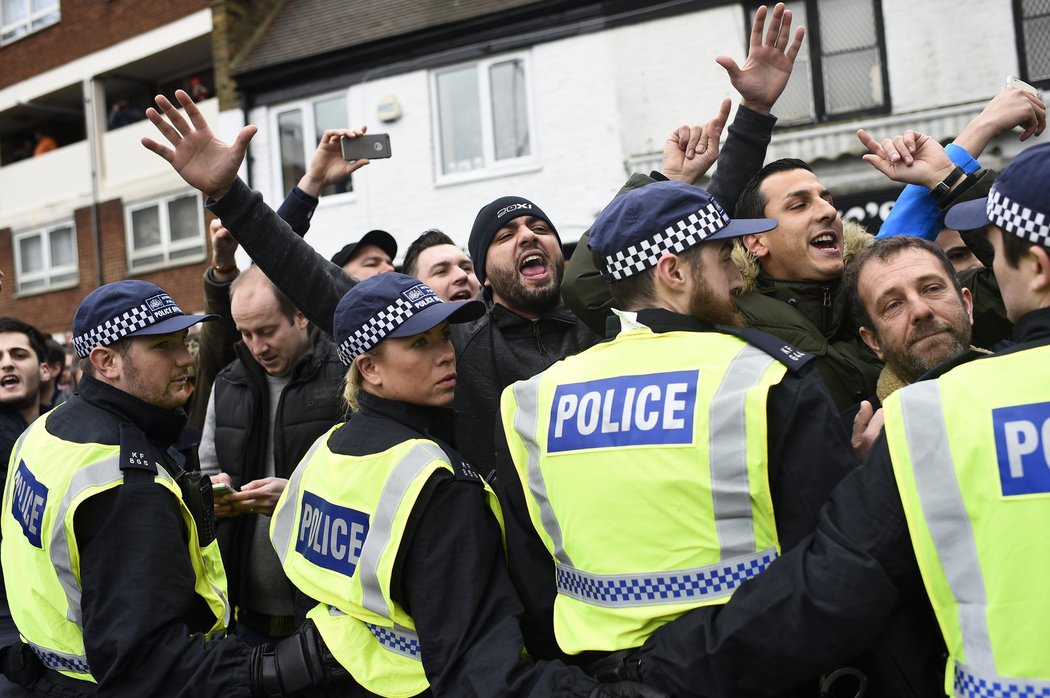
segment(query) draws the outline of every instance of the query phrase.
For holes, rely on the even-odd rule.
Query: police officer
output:
[[[3,649],[0,666],[9,678],[44,695],[123,695],[268,696],[294,692],[345,674],[335,663],[325,666],[323,645],[311,624],[276,647],[251,648],[224,634],[231,619],[225,574],[214,537],[210,480],[200,474],[195,455],[198,434],[187,426],[182,406],[190,394],[187,376],[193,360],[184,343],[187,327],[216,316],[185,315],[169,294],[149,282],[129,280],[103,285],[84,298],[73,318],[73,344],[87,371],[78,396],[33,422],[15,446],[1,515],[3,564],[11,611],[24,643]]]
[[[453,397],[456,381],[455,356],[450,340],[450,324],[475,320],[485,312],[480,301],[444,302],[420,280],[390,272],[363,281],[344,295],[337,307],[333,324],[340,357],[348,367],[345,397],[355,417],[319,438],[293,474],[272,518],[271,537],[289,579],[319,604],[308,613],[336,657],[368,695],[403,696],[426,694],[457,696],[658,696],[640,686],[600,686],[580,669],[525,660],[517,617],[521,609],[504,567],[498,504],[488,486],[451,446]]]
[[[845,435],[835,429],[836,411],[808,355],[763,332],[738,328],[731,296],[743,283],[731,256],[735,237],[774,228],[774,219],[731,220],[707,192],[679,182],[661,182],[621,195],[606,207],[592,228],[589,245],[617,302],[620,331],[612,341],[598,345],[504,391],[501,408],[506,443],[500,447],[498,479],[506,520],[510,563],[539,636],[529,640],[555,656],[594,657],[587,652],[621,650],[641,645],[654,630],[695,607],[725,603],[742,583],[760,574],[783,550],[790,549],[815,527],[818,506],[854,462]]]
[[[1050,696],[1050,596],[1046,593],[1050,548],[1050,414],[1050,234],[1050,143],[1026,149],[998,176],[987,198],[956,205],[945,220],[953,230],[983,229],[994,250],[993,268],[1017,342],[1005,351],[953,367],[950,363],[891,396],[884,405],[885,429],[864,464],[843,481],[826,505],[813,539],[776,562],[717,613],[702,611],[676,621],[691,626],[688,663],[671,664],[659,658],[669,646],[681,646],[684,633],[653,634],[633,672],[660,686],[681,687],[680,695],[738,696],[770,693],[803,675],[863,648],[885,623],[893,605],[917,592],[929,598],[942,641],[912,648],[933,658],[946,648],[931,677],[918,677],[910,692],[880,690],[879,677],[873,675],[869,695]]]

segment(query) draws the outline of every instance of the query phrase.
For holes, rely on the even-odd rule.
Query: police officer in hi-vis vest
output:
[[[688,662],[673,665],[658,659],[661,649],[682,642],[682,634],[654,635],[642,651],[638,675],[658,686],[703,686],[700,696],[734,696],[772,693],[814,670],[861,650],[883,626],[894,605],[917,593],[928,598],[938,630],[933,644],[913,649],[929,656],[930,680],[891,695],[978,697],[1050,696],[1050,534],[1050,299],[1050,143],[1027,148],[999,174],[987,198],[955,205],[945,217],[950,229],[983,230],[994,251],[993,268],[1010,321],[1015,322],[1013,346],[988,357],[940,367],[918,382],[900,390],[884,403],[885,427],[864,464],[842,482],[824,508],[813,539],[781,558],[719,611],[688,614],[677,623],[690,626]],[[873,675],[868,695],[890,695]]]
[[[725,603],[741,584],[761,574],[782,551],[791,548],[815,527],[818,506],[855,462],[846,436],[835,428],[837,412],[809,356],[769,334],[738,327],[731,295],[741,287],[742,278],[731,257],[735,237],[776,227],[772,219],[731,220],[708,192],[677,182],[661,182],[621,195],[608,205],[592,227],[589,245],[618,305],[619,332],[612,340],[564,360],[531,379],[505,389],[501,407],[505,443],[499,445],[497,486],[506,520],[510,567],[529,609],[534,644],[577,661],[641,645],[653,631],[693,608]]]
[[[196,458],[197,432],[187,426],[182,406],[190,395],[188,372],[193,360],[184,343],[187,327],[216,316],[186,315],[166,292],[149,282],[129,280],[103,285],[84,298],[73,318],[73,344],[87,370],[78,395],[34,422],[15,445],[0,514],[3,566],[11,613],[24,642],[0,650],[0,670],[13,681],[42,695],[193,696],[251,697],[291,694],[345,674],[337,664],[325,665],[325,649],[311,624],[276,646],[252,648],[224,634],[231,621],[225,574],[215,540],[210,480],[200,474]]]
[[[420,280],[392,272],[364,280],[346,293],[337,306],[333,324],[340,357],[348,367],[345,397],[355,416],[318,439],[294,472],[274,514],[269,533],[289,579],[317,604],[308,614],[333,652],[360,687],[350,695],[406,696],[619,696],[658,697],[664,694],[636,684],[601,685],[578,668],[548,662],[536,663],[524,656],[518,617],[522,609],[505,569],[499,507],[490,488],[451,446],[456,369],[449,325],[479,318],[485,311],[480,301],[444,302]]]

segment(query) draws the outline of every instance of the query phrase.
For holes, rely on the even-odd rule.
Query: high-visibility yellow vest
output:
[[[696,607],[726,602],[738,585],[765,569],[780,552],[768,479],[766,404],[769,388],[782,380],[787,368],[767,353],[734,336],[712,332],[654,332],[640,326],[622,332],[613,340],[561,361],[535,377],[508,387],[502,394],[502,422],[533,525],[554,559],[556,569],[555,634],[561,650],[573,654],[591,650],[617,650],[641,645],[658,627]]]
[[[80,553],[74,533],[74,518],[78,507],[91,497],[123,484],[119,445],[67,442],[48,433],[43,416],[34,422],[21,437],[12,451],[0,520],[3,541],[0,550],[11,615],[21,635],[45,666],[75,679],[96,683],[85,655],[81,601]],[[206,601],[216,619],[206,636],[224,633],[230,620],[226,578],[216,541],[201,548],[195,520],[182,499],[180,488],[163,467],[158,466],[155,482],[170,491],[178,502],[187,531],[187,551],[196,576],[194,591]],[[108,591],[120,595],[119,588]],[[54,409],[68,409],[65,404]]]
[[[1050,420],[1050,346],[980,360],[957,367],[936,380],[920,382],[895,393],[884,405],[885,433],[919,568],[950,655],[946,670],[945,693],[964,696],[1050,696],[1050,594],[1047,587],[1050,576]]]
[[[407,440],[381,453],[359,456],[335,454],[326,443],[339,424],[316,441],[294,472],[274,512],[269,535],[287,576],[302,592],[320,603],[308,613],[333,655],[362,687],[376,694],[392,698],[415,696],[428,688],[414,622],[402,606],[391,598],[391,578],[396,558],[418,495],[433,473],[441,469],[455,471],[446,454],[435,442],[424,439]],[[498,509],[493,493],[485,484],[489,506]]]

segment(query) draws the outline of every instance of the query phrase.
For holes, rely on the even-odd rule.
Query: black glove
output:
[[[671,698],[668,694],[641,683],[624,681],[620,682],[599,684],[591,693],[589,698]]]
[[[593,677],[601,682],[641,681],[640,660],[640,654],[637,648],[612,652],[586,666],[586,671]]]
[[[24,687],[30,687],[43,673],[43,665],[28,645],[20,642],[18,643],[0,648],[0,672],[14,684]]]
[[[276,643],[256,647],[251,654],[251,688],[255,698],[271,698],[293,695],[306,690],[330,685],[347,680],[349,674],[335,659],[325,644],[312,620],[307,620],[296,632]]]

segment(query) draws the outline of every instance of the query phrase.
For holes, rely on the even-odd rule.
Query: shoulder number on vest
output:
[[[638,445],[690,444],[693,439],[693,421],[699,371],[693,370],[616,377],[587,382],[561,385],[557,387],[551,409],[547,443],[547,452],[555,452]]]
[[[354,574],[369,528],[369,516],[363,512],[331,503],[308,491],[303,493],[295,551],[311,562],[319,566],[350,577]]]
[[[1050,402],[993,409],[992,414],[996,449],[1003,496],[1009,496],[1050,492]]]
[[[41,536],[41,528],[42,516],[47,502],[48,488],[38,481],[21,459],[14,475],[14,480],[12,492],[12,514],[20,525],[25,536],[32,545],[42,549]]]

